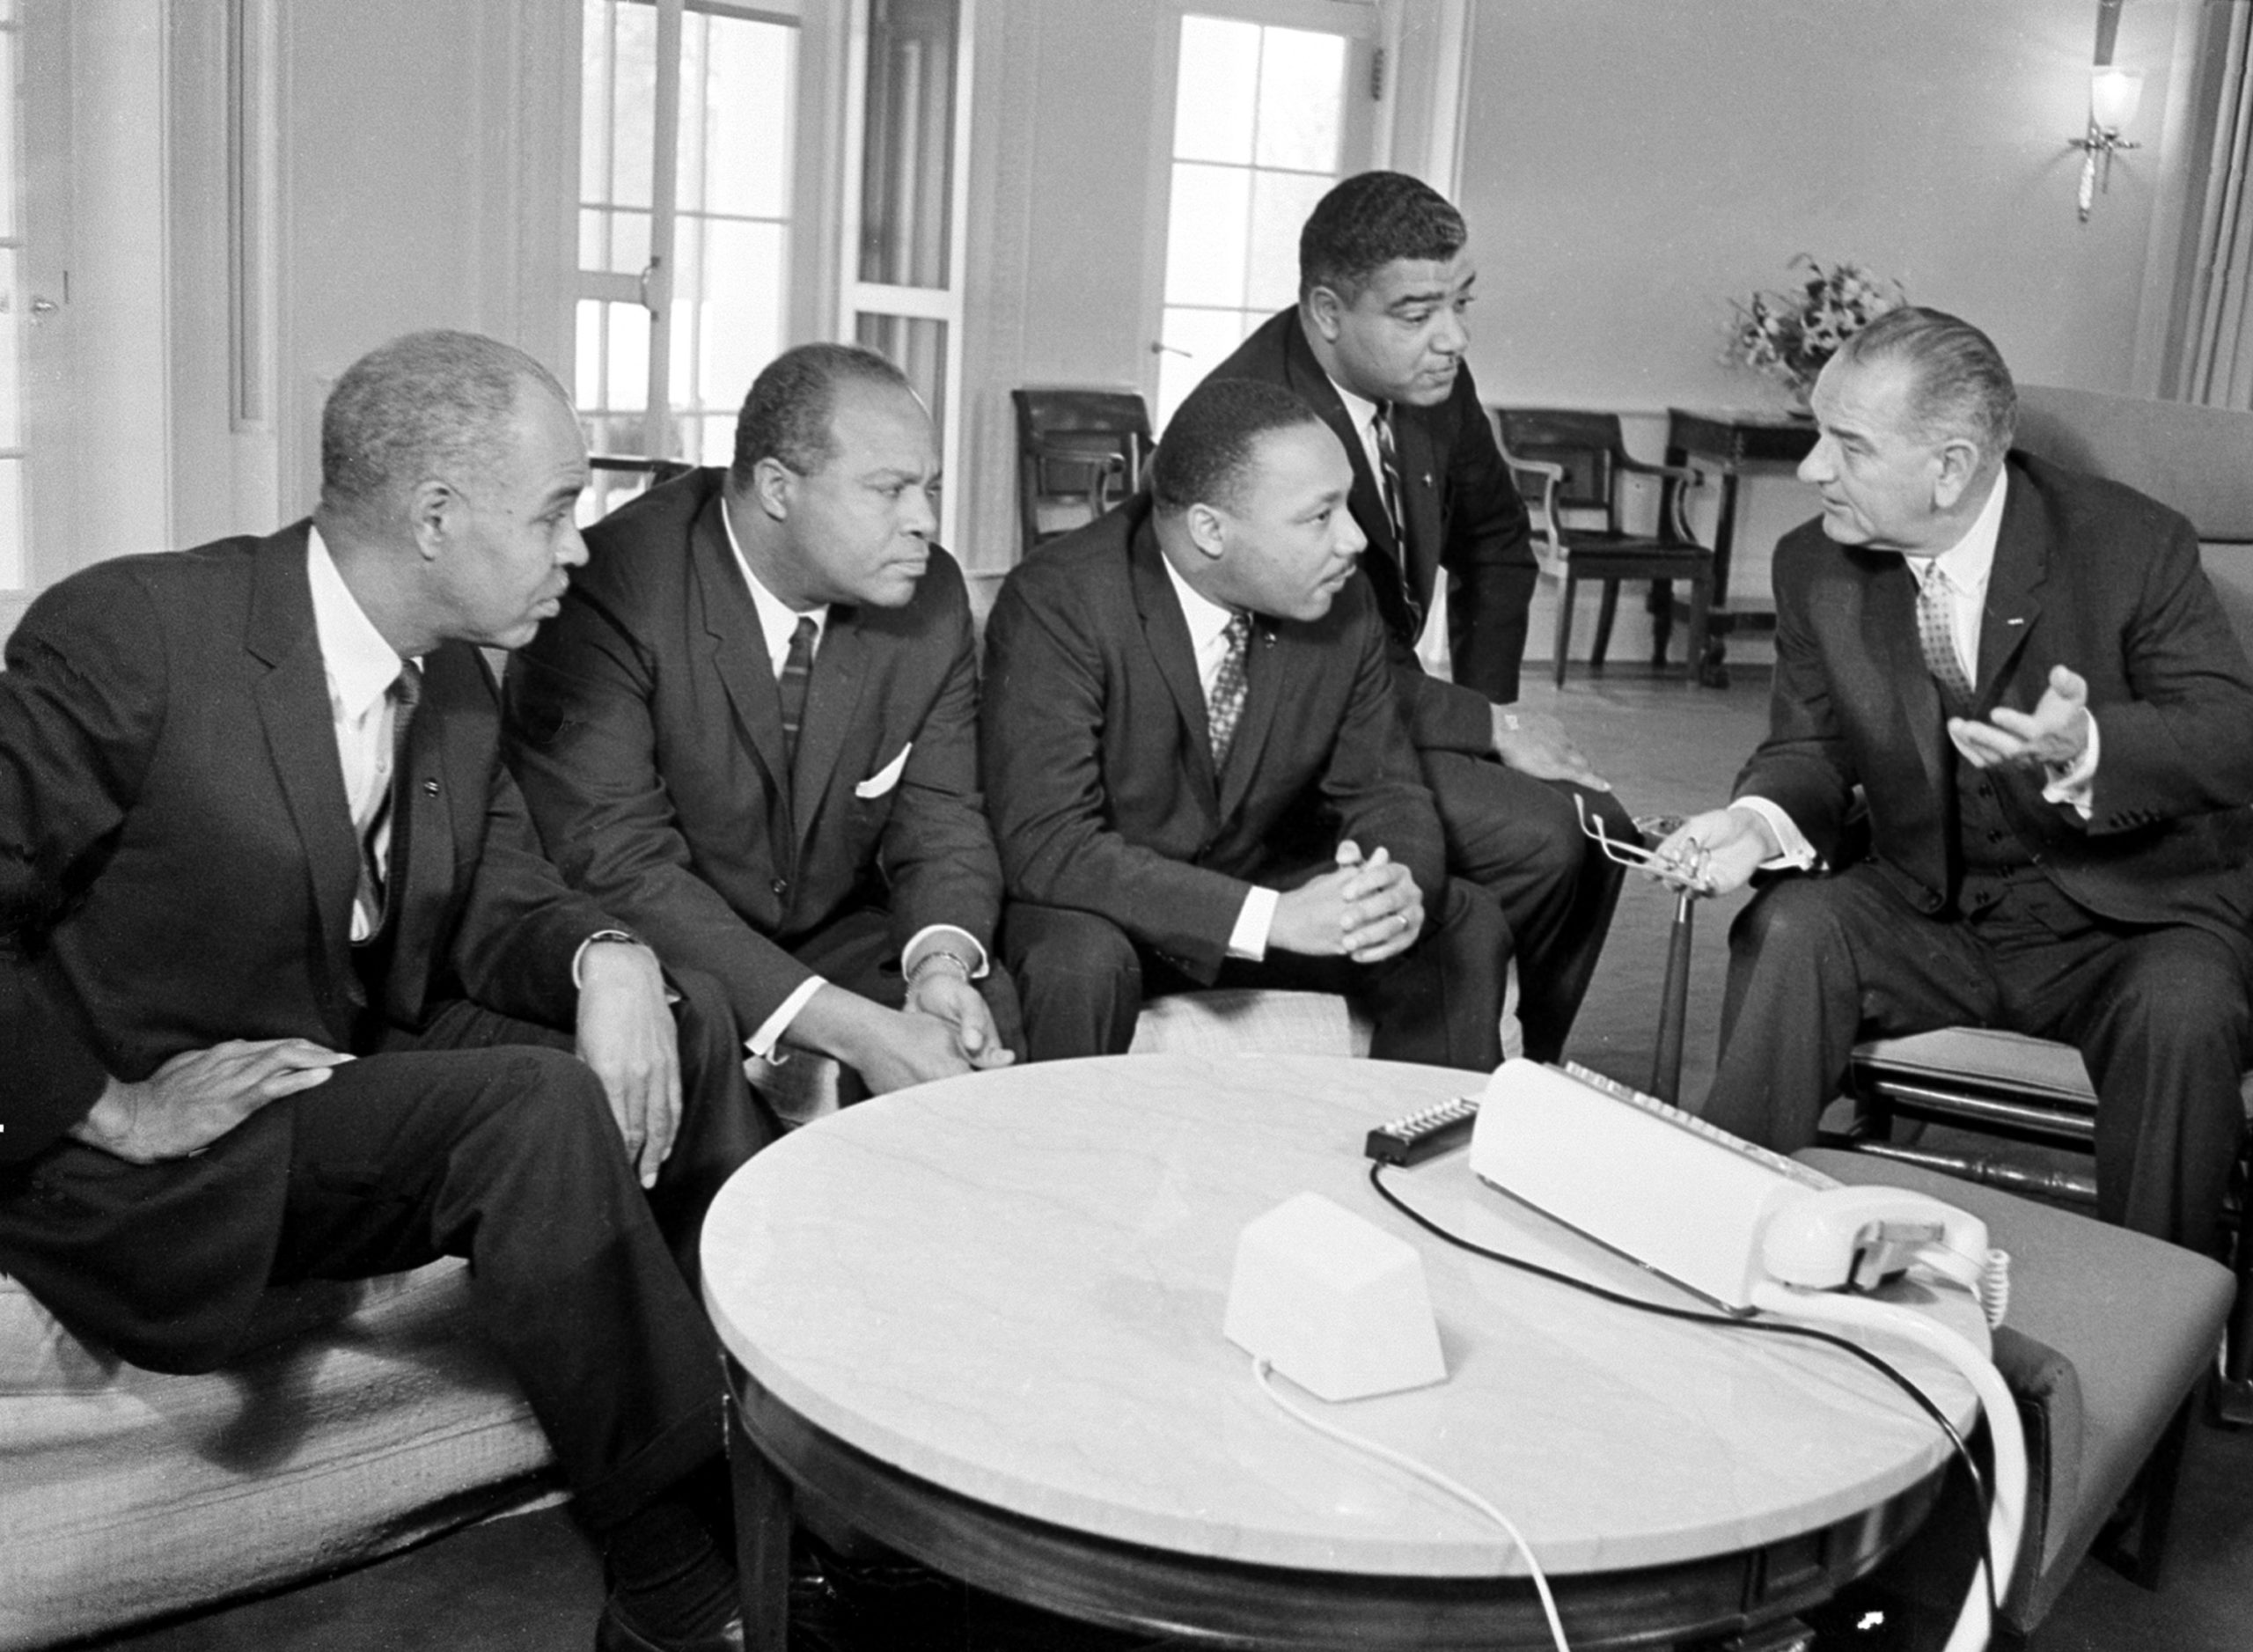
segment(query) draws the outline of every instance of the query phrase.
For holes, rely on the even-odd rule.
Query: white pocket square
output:
[[[854,794],[858,799],[871,799],[884,796],[894,788],[899,780],[914,745],[911,742],[903,747],[897,756],[878,773],[855,786]]]

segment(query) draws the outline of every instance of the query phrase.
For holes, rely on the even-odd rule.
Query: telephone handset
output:
[[[2007,1278],[1992,1260],[1985,1225],[1978,1217],[1927,1195],[1883,1186],[1843,1186],[1812,1193],[1771,1214],[1762,1237],[1761,1261],[1765,1272],[1781,1283],[1803,1290],[1873,1289],[1885,1279],[1919,1264],[1978,1296],[1991,1325],[2001,1323]]]

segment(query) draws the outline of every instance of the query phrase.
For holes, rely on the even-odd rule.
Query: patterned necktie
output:
[[[1231,616],[1225,632],[1227,650],[1215,672],[1208,697],[1208,731],[1215,772],[1223,767],[1244,709],[1247,693],[1246,661],[1250,628],[1248,614],[1239,610]]]
[[[817,635],[816,623],[811,616],[801,616],[793,630],[778,685],[786,758],[794,764],[796,738],[802,723]]]
[[[1393,434],[1389,404],[1379,404],[1371,422],[1380,462],[1380,488],[1400,576],[1400,588],[1415,629],[1420,634],[1423,621],[1423,606],[1415,591],[1401,502],[1402,489],[1398,454]]]
[[[371,937],[383,927],[387,892],[386,864],[398,865],[405,854],[405,814],[395,808],[396,797],[406,775],[406,757],[409,728],[422,693],[421,670],[412,660],[402,662],[400,672],[386,692],[392,706],[392,761],[387,782],[360,841],[360,869],[356,899],[365,922],[367,937]],[[383,843],[384,827],[398,815],[386,850]]]
[[[1952,588],[1946,574],[1934,565],[1920,583],[1917,607],[1919,637],[1927,667],[1942,691],[1943,698],[1952,709],[1969,707],[1973,701],[1973,685],[1964,670],[1956,646],[1954,620]]]

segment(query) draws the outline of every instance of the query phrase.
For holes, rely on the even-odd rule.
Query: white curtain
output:
[[[2200,22],[2208,32],[2201,51],[2216,70],[2217,90],[2191,262],[2190,290],[2170,393],[2177,399],[2217,407],[2253,410],[2253,199],[2248,199],[2249,169],[2253,167],[2253,4],[2247,0],[2230,0],[2229,4],[2205,6]]]

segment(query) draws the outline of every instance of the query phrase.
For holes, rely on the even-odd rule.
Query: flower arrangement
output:
[[[1755,292],[1749,303],[1733,303],[1737,316],[1730,334],[1730,358],[1781,380],[1802,403],[1824,365],[1845,341],[1882,314],[1906,302],[1898,282],[1878,278],[1859,265],[1846,261],[1828,267],[1802,253],[1787,268],[1808,271],[1805,281],[1787,290]]]

